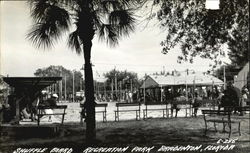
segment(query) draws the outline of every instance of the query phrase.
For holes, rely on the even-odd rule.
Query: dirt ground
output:
[[[126,152],[143,152],[143,150],[132,150],[136,147],[154,147],[149,153],[158,152],[166,152],[170,153],[175,152],[219,152],[234,153],[239,152],[246,153],[250,153],[250,136],[249,119],[242,119],[241,126],[241,137],[237,132],[237,125],[232,124],[232,128],[233,133],[230,139],[230,144],[226,141],[228,137],[228,133],[222,132],[222,125],[218,124],[217,127],[218,131],[216,133],[213,128],[213,124],[209,124],[210,130],[205,137],[204,134],[204,121],[202,116],[198,116],[197,118],[186,118],[182,117],[178,118],[160,119],[155,118],[137,121],[132,120],[117,122],[108,122],[104,123],[100,122],[96,123],[97,131],[97,141],[94,147],[129,147]],[[74,152],[85,152],[86,146],[85,133],[85,125],[79,125],[79,123],[68,123],[63,127],[61,127],[60,135],[47,138],[31,138],[27,139],[21,138],[1,140],[0,143],[0,152],[12,152],[18,148],[30,148],[45,147],[50,149],[55,147],[62,148],[72,148]],[[202,150],[194,151],[186,150],[188,151],[169,151],[167,150],[163,151],[158,149],[164,147],[189,146],[197,146],[201,145]],[[219,145],[224,147],[235,145],[233,148],[225,151],[221,150],[216,150],[215,147],[209,150],[209,146],[219,146]]]

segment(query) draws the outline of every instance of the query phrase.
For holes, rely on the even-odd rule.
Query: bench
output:
[[[205,127],[205,136],[208,130],[208,123],[211,122],[214,124],[215,131],[217,132],[216,125],[216,123],[221,123],[223,126],[223,132],[227,132],[225,130],[226,125],[230,126],[229,127],[229,139],[231,135],[231,126],[233,123],[238,124],[238,132],[240,136],[241,134],[240,129],[240,125],[241,121],[239,120],[231,120],[231,116],[232,112],[231,110],[202,110],[202,113],[204,117]]]
[[[235,108],[229,107],[224,107],[227,109],[235,109],[240,112],[239,113],[239,114],[234,115],[234,113],[231,117],[231,118],[236,119],[250,119],[250,110],[250,106],[245,106],[241,107],[233,107]],[[249,114],[245,113],[248,112]]]
[[[95,113],[102,113],[103,115],[103,122],[107,122],[107,108],[108,104],[106,103],[96,103],[95,106],[96,109],[97,107],[101,109],[95,110]],[[80,111],[80,122],[81,124],[84,117],[81,113]],[[80,107],[83,108],[84,106],[83,105],[85,104],[80,104]]]
[[[168,104],[166,102],[162,103],[147,103],[146,101],[145,105],[145,109],[143,109],[143,119],[147,119],[148,117],[148,111],[162,111],[162,114],[163,118],[168,118],[169,116],[169,109],[167,107]],[[155,108],[149,107],[151,106],[155,106]]]
[[[62,105],[52,106],[54,107],[50,106],[46,106],[40,105],[37,107],[37,118],[38,116],[37,123],[39,127],[40,123],[40,118],[43,116],[59,115],[62,115],[61,125],[62,123],[63,125],[64,119],[66,112],[67,105]],[[45,109],[54,109],[63,110],[62,112],[58,113],[45,114]]]
[[[140,118],[140,108],[141,104],[139,103],[116,103],[115,117],[115,121],[119,121],[119,113],[122,112],[136,112],[136,120],[139,120]],[[130,108],[128,109],[122,109],[122,107],[125,108]]]

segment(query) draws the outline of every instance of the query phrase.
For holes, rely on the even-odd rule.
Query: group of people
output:
[[[180,104],[179,102],[183,101],[187,101],[186,105],[187,104],[191,104],[191,105],[193,109],[193,114],[196,118],[198,110],[201,105],[202,98],[198,96],[196,96],[193,98],[186,99],[186,97],[184,96],[178,96],[180,97],[175,97],[174,99],[170,101],[171,108],[170,108],[172,116],[173,116],[173,112],[175,111],[175,116],[176,118],[178,113],[181,109]]]
[[[57,101],[58,97],[57,94],[50,94],[50,95],[44,92],[42,92],[37,95],[31,94],[28,92],[23,91],[20,95],[13,94],[9,95],[4,101],[4,107],[1,107],[0,122],[7,122],[15,124],[18,120],[22,120],[27,119],[36,120],[37,118],[36,113],[37,115],[37,108],[39,105],[51,107],[52,108],[57,105]],[[45,109],[44,112],[46,114],[53,114],[53,110],[51,109]],[[19,107],[19,111],[20,113],[21,114],[17,115],[16,108]],[[49,121],[53,120],[53,115],[49,117]],[[21,117],[19,119],[15,117],[17,116]],[[15,105],[18,103],[19,106]]]
[[[233,86],[229,81],[225,90],[217,90],[213,93],[219,93],[215,95],[218,97],[213,97],[214,103],[215,101],[214,106],[217,104],[219,110],[223,108],[226,109],[231,109],[235,112],[233,113],[237,113],[240,115],[244,115],[244,113],[241,108],[250,105],[250,97],[248,89],[245,86],[241,91]],[[177,115],[180,109],[181,109],[180,105],[180,101],[188,101],[189,104],[191,104],[193,110],[193,114],[196,118],[198,110],[201,107],[203,98],[196,93],[194,93],[191,97],[189,93],[188,99],[183,95],[173,94],[169,93],[168,95],[173,95],[168,98],[170,102],[171,106],[171,113],[172,115],[175,110],[175,117],[177,117]],[[179,92],[174,92],[177,93]]]

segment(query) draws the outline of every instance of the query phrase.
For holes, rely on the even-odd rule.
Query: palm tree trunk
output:
[[[84,72],[85,78],[85,88],[86,106],[85,104],[86,110],[86,140],[87,144],[92,144],[96,137],[96,129],[95,112],[95,108],[94,93],[93,74],[92,69],[92,65],[90,61],[91,57],[91,52],[92,44],[91,40],[87,42],[85,40],[84,45],[84,50],[85,68],[85,74]]]

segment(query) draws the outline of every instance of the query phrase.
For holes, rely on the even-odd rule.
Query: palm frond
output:
[[[111,47],[113,47],[119,44],[118,43],[119,38],[116,31],[115,32],[115,28],[112,26],[108,25],[107,27],[106,25],[106,29],[108,33],[107,32],[107,36],[106,40],[107,44]]]
[[[104,39],[106,38],[105,35],[106,31],[105,28],[105,24],[100,25],[98,28],[97,26],[98,30],[98,36],[100,41],[106,40]]]
[[[116,11],[112,11],[109,15],[109,23],[115,27],[117,32],[118,36],[128,36],[129,33],[134,31],[135,27],[135,18],[134,18],[132,13],[127,10],[114,10]]]
[[[129,10],[128,9],[124,9],[121,7],[118,9],[110,9],[113,11],[106,12],[106,19],[105,17],[104,19],[105,15],[101,16],[102,18],[101,22],[99,18],[97,18],[99,25],[95,27],[97,27],[97,29],[100,42],[101,41],[106,41],[108,45],[112,47],[117,45],[118,43],[119,38],[123,37],[124,36],[128,36],[130,32],[133,32],[135,28],[135,18],[133,17],[133,13]],[[113,0],[108,0],[108,2],[111,2]],[[121,2],[118,0],[116,0],[116,2]],[[101,12],[97,12],[97,14],[99,13]]]
[[[116,28],[114,26],[107,24],[103,24],[101,28],[97,30],[99,31],[97,32],[100,34],[98,34],[100,42],[101,41],[106,41],[106,43],[111,47],[113,47],[119,44],[118,43],[119,38],[117,34]]]
[[[113,10],[116,10],[121,8],[122,7],[121,3],[117,0],[100,0],[96,5],[102,10],[107,13]]]
[[[37,22],[43,21],[45,17],[46,11],[50,6],[50,5],[46,0],[42,1],[38,0],[30,0],[29,3],[30,3],[31,13],[31,17]]]
[[[68,45],[71,49],[76,51],[77,54],[81,54],[82,52],[81,46],[81,42],[78,35],[78,31],[77,30],[71,33],[70,34],[68,38]]]
[[[52,26],[46,23],[38,23],[34,25],[31,30],[28,34],[27,37],[33,44],[35,46],[38,48],[48,48],[52,47],[55,40],[55,39],[52,38],[54,37],[55,38],[58,37],[58,31]],[[53,37],[51,36],[53,35]]]
[[[68,42],[68,46],[72,49],[76,50],[79,55],[82,51],[81,45],[86,41],[92,40],[95,34],[95,31],[97,31],[99,35],[99,39],[106,42],[109,46],[114,46],[118,44],[119,37],[126,36],[131,32],[134,31],[135,24],[135,19],[132,14],[133,10],[129,9],[135,4],[141,1],[146,1],[144,0],[94,0],[90,1],[82,0],[30,0],[31,10],[31,15],[34,19],[35,23],[33,27],[27,37],[35,45],[39,48],[42,47],[51,47],[58,39],[64,31],[68,30],[71,23],[71,16],[75,23],[76,30],[69,35]]]
[[[57,6],[56,0],[52,5],[51,2],[53,0],[42,0],[44,1],[38,0],[31,0],[35,2],[31,3],[31,15],[33,19],[34,19],[36,23],[44,22],[52,22],[57,24],[57,27],[63,29],[61,30],[65,30],[69,28],[70,20],[69,12],[63,8]]]
[[[36,47],[41,48],[39,47],[48,48],[54,45],[53,44],[53,43],[58,40],[63,32],[68,30],[70,25],[70,17],[68,11],[58,6],[57,7],[58,1],[52,0],[31,0],[31,15],[34,19],[35,23],[30,32],[28,33],[27,38],[32,41],[32,42]]]
[[[97,29],[101,27],[103,23],[101,19],[103,18],[102,15],[104,15],[96,10],[93,12],[93,19],[95,27],[95,29]]]

